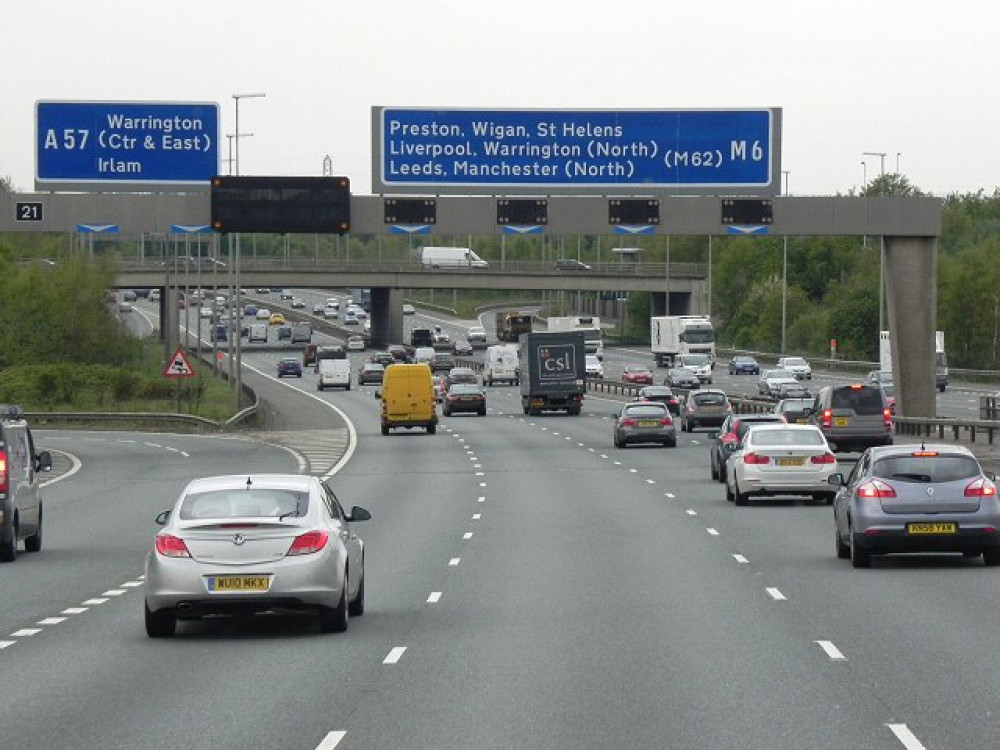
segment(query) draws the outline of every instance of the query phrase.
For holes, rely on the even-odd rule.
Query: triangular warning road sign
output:
[[[180,347],[174,354],[169,363],[163,372],[163,376],[168,378],[189,377],[195,376],[195,373]]]

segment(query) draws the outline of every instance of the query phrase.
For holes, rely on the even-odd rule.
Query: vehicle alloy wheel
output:
[[[851,562],[854,568],[869,568],[871,565],[871,554],[860,549],[857,543],[857,537],[852,528],[849,529],[850,539],[850,545],[849,549]]]
[[[39,509],[38,525],[35,534],[25,538],[24,543],[26,552],[39,552],[42,548],[42,528],[43,516],[42,507],[40,504]]]
[[[164,609],[154,612],[149,609],[148,604],[144,602],[144,613],[145,627],[148,637],[153,638],[165,638],[173,636],[176,631],[177,620],[170,610]]]
[[[340,601],[336,607],[321,607],[318,612],[319,620],[319,624],[321,632],[328,633],[334,632],[338,633],[346,631],[348,627],[349,616],[347,596],[349,580],[346,571],[345,573]]]

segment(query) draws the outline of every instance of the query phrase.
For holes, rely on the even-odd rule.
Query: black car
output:
[[[760,375],[760,366],[754,357],[745,355],[736,355],[731,360],[729,364],[729,375],[744,374],[749,374]]]
[[[387,350],[388,354],[390,354],[395,362],[402,363],[406,363],[410,362],[410,356],[405,346],[399,345],[388,345]]]
[[[446,386],[450,388],[451,385],[458,383],[478,384],[478,378],[473,370],[468,367],[454,367],[449,372],[446,378]]]
[[[292,336],[292,326],[283,326],[278,329],[277,338],[279,341],[284,340],[291,340]]]
[[[382,384],[385,372],[385,368],[382,364],[375,362],[367,362],[363,364],[358,373],[357,379],[358,385],[373,384]]]
[[[386,366],[396,363],[398,360],[391,353],[387,352],[374,352],[368,356],[368,362],[377,363]]]
[[[771,413],[762,414],[730,414],[723,423],[718,432],[709,433],[710,445],[710,460],[711,478],[725,483],[726,471],[725,466],[729,457],[740,449],[743,437],[753,425],[778,423],[782,421],[780,415]]]
[[[444,398],[442,410],[445,416],[450,416],[457,412],[472,412],[484,417],[486,413],[486,397],[485,392],[480,386],[469,383],[457,383],[449,386]]]
[[[453,355],[446,353],[435,353],[430,360],[430,367],[432,372],[447,372],[454,368],[456,365]]]
[[[672,415],[677,416],[680,412],[680,402],[676,396],[668,386],[646,386],[640,390],[635,400],[640,401],[652,401],[665,403]]]

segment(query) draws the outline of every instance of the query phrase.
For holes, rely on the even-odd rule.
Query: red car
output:
[[[636,365],[628,365],[624,368],[622,376],[622,381],[628,383],[647,385],[653,385],[653,375],[650,369],[643,365]]]

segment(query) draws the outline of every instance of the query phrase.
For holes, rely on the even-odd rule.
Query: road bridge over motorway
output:
[[[760,234],[783,236],[832,235],[868,235],[884,237],[888,322],[893,341],[893,369],[897,376],[897,409],[906,416],[935,416],[934,332],[936,328],[936,239],[940,232],[942,200],[924,197],[781,197],[767,200],[712,197],[680,197],[652,192],[658,203],[658,223],[647,226],[614,226],[610,224],[609,196],[548,196],[546,226],[529,228],[551,236],[637,234],[693,236]],[[14,193],[0,196],[0,231],[80,232],[82,227],[113,227],[120,233],[173,232],[179,227],[208,226],[211,217],[208,193],[168,194],[30,194]],[[398,268],[339,274],[328,272],[331,285],[372,287],[373,335],[388,339],[402,330],[401,289],[428,284],[437,289],[446,277],[450,288],[555,288],[582,288],[585,283],[652,292],[654,315],[668,288],[668,269],[649,277],[618,275],[602,279],[596,273],[592,281],[543,272],[532,274],[507,270],[458,269],[447,273]],[[502,235],[519,229],[498,223],[498,197],[436,196],[436,222],[431,226],[400,226],[388,222],[384,196],[351,196],[351,232],[370,235],[417,232],[431,245],[433,236]],[[736,223],[730,210],[735,202],[759,206],[762,219],[749,223]],[[248,269],[246,279],[266,276],[271,284],[281,283],[277,272],[290,279],[292,271]],[[313,282],[288,281],[289,285],[317,285]],[[135,271],[137,280],[142,273],[155,274],[152,269]],[[238,271],[237,284],[245,283]]]

